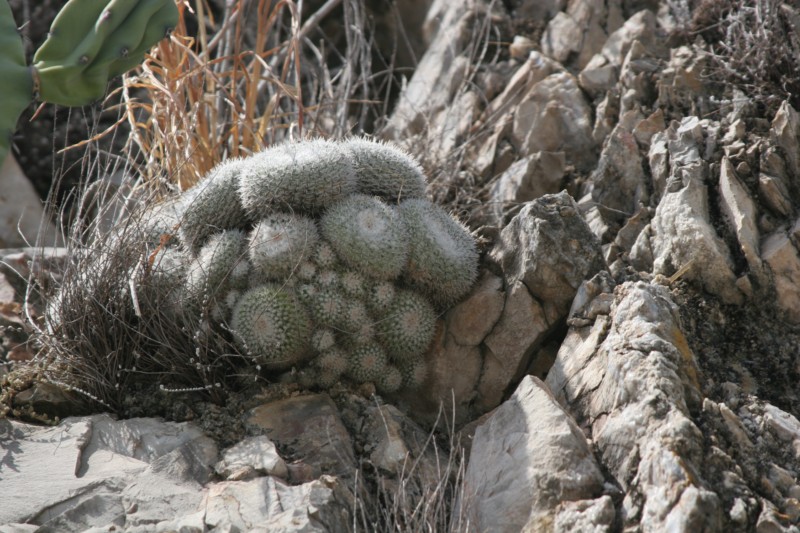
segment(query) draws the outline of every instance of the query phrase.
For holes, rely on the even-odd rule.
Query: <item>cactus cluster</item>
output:
[[[143,238],[157,249],[159,262],[150,269],[151,286],[161,289],[180,287],[185,312],[202,314],[233,340],[241,354],[268,371],[292,371],[304,385],[326,388],[338,382],[373,383],[383,394],[419,386],[425,378],[425,355],[434,336],[438,314],[467,294],[476,277],[478,256],[475,243],[467,229],[425,197],[425,179],[418,164],[403,151],[387,144],[358,139],[339,141],[315,140],[273,147],[251,157],[223,162],[198,184],[167,205],[153,208]],[[169,238],[154,239],[158,227],[166,231]]]

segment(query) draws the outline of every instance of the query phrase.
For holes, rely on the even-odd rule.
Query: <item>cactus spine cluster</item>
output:
[[[291,370],[303,385],[326,388],[340,382],[373,383],[384,395],[423,384],[426,374],[426,354],[434,336],[438,314],[468,293],[476,277],[478,254],[470,233],[440,208],[424,198],[424,179],[420,167],[404,152],[387,144],[355,139],[338,142],[317,140],[274,147],[248,158],[223,163],[169,208],[180,210],[178,238],[158,254],[167,263],[189,256],[182,288],[187,307],[219,324],[220,335],[229,334],[243,356],[269,370]],[[156,269],[152,273],[166,280],[167,273]],[[169,277],[183,272],[170,266]],[[173,220],[170,215],[160,226],[169,226]]]

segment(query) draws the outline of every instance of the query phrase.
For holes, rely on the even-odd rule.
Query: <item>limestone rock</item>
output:
[[[336,406],[327,394],[310,394],[269,402],[254,408],[247,413],[246,424],[255,431],[261,431],[282,450],[290,450],[293,457],[312,467],[315,477],[321,474],[330,474],[349,479],[354,475],[356,468],[355,455],[351,438],[343,424]]]
[[[562,404],[592,428],[593,440],[604,465],[626,493],[623,505],[623,527],[655,532],[675,526],[679,530],[698,530],[719,531],[721,526],[721,501],[697,476],[704,456],[703,436],[689,414],[700,403],[700,391],[694,357],[680,329],[676,306],[663,287],[638,282],[621,285],[615,291],[615,300],[608,315],[599,315],[591,325],[571,328],[546,381]]]
[[[52,223],[44,221],[44,210],[41,201],[32,184],[24,174],[15,160],[13,154],[9,154],[1,163],[0,170],[0,248],[7,248],[32,245],[37,242],[37,237],[41,225],[42,229],[41,245],[50,246],[56,244],[56,230]]]
[[[772,140],[781,148],[786,157],[787,169],[794,177],[796,184],[800,179],[800,114],[790,105],[788,101],[784,101],[773,119],[771,132],[770,132]]]
[[[721,207],[737,239],[751,272],[760,277],[761,269],[761,260],[759,256],[759,233],[757,225],[757,211],[755,203],[748,191],[737,176],[730,161],[727,157],[723,157],[721,165],[720,180],[719,184],[720,190]]]
[[[515,110],[511,134],[512,143],[520,153],[528,155],[541,151],[550,152],[565,152],[566,161],[582,168],[589,168],[596,159],[594,141],[592,137],[592,112],[574,77],[566,72],[552,74],[534,85],[520,102]]]
[[[58,427],[43,428],[6,420],[0,421],[0,430],[7,445],[0,490],[4,495],[0,505],[0,523],[27,523],[43,525],[54,530],[78,530],[115,524],[134,526],[143,522],[153,523],[174,518],[177,512],[198,505],[203,497],[201,484],[206,482],[217,453],[215,444],[192,424],[167,423],[151,419],[112,420],[108,415],[95,415],[90,417],[65,419]],[[156,494],[151,490],[154,485],[160,488]]]
[[[205,510],[205,525],[213,531],[247,531],[263,533],[327,533],[337,531],[348,531],[352,522],[350,511],[353,507],[352,495],[336,478],[323,475],[320,479],[296,486],[290,486],[273,477],[262,477],[248,481],[229,481],[211,485],[201,507]]]
[[[487,352],[485,353],[483,367],[477,391],[479,395],[477,404],[480,411],[487,411],[500,403],[507,388],[512,381],[519,378],[529,363],[530,356],[540,345],[552,326],[548,321],[542,305],[531,296],[524,283],[518,281],[508,288],[505,306],[499,322],[485,341]]]
[[[778,306],[786,312],[786,317],[791,323],[800,324],[800,254],[785,230],[780,230],[764,238],[761,244],[760,257],[767,263],[773,274]]]
[[[227,479],[237,481],[257,476],[269,475],[285,479],[288,475],[287,465],[279,455],[275,446],[266,436],[254,436],[245,439],[223,452],[222,459],[215,467],[216,472]]]
[[[502,228],[507,213],[511,215],[515,214],[521,204],[535,199],[547,194],[553,194],[561,191],[561,183],[565,169],[565,156],[563,152],[537,152],[513,163],[500,177],[494,184],[490,192],[491,203],[497,225]]]
[[[656,26],[657,21],[655,16],[652,11],[646,10],[642,10],[631,17],[625,22],[623,26],[612,33],[608,38],[603,47],[601,52],[611,64],[621,66],[624,58],[627,54],[629,49],[634,41],[638,41],[648,47],[654,45],[657,39]]]
[[[446,327],[448,332],[456,343],[463,346],[477,346],[484,340],[500,318],[504,305],[503,279],[485,270],[468,296],[458,304],[448,311],[445,317]]]
[[[631,216],[641,204],[646,205],[649,199],[642,162],[636,140],[633,134],[633,120],[622,121],[615,127],[606,141],[596,169],[591,175],[592,187],[592,200],[597,204],[601,214],[606,221],[620,223],[625,215]]]
[[[545,385],[537,379],[529,376],[524,379],[510,399],[503,404],[480,426],[476,429],[466,475],[464,496],[460,503],[470,517],[475,531],[515,532],[540,530],[553,523],[559,504],[595,498],[602,492],[604,479],[584,435],[566,411],[558,405]]]
[[[557,310],[556,315],[566,315],[573,297],[582,281],[605,267],[599,243],[584,220],[580,216],[576,203],[566,192],[544,196],[525,205],[517,216],[501,231],[499,241],[489,255],[501,266],[509,285],[521,280],[534,298]]]
[[[694,118],[685,118],[677,129],[669,130],[670,175],[666,191],[661,200],[651,223],[651,245],[653,257],[653,273],[670,276],[681,270],[683,278],[698,281],[707,290],[729,303],[742,303],[743,295],[735,285],[737,276],[733,272],[733,263],[726,245],[717,234],[710,220],[708,190],[706,183],[708,168],[701,155],[703,126]]]

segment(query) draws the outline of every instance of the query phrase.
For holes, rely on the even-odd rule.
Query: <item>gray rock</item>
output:
[[[194,508],[202,499],[202,484],[207,480],[211,465],[216,459],[217,452],[215,444],[193,425],[161,422],[153,419],[135,419],[116,421],[104,414],[88,417],[67,419],[56,427],[43,428],[6,420],[0,421],[6,453],[2,463],[3,476],[0,480],[0,490],[5,495],[0,504],[0,523],[24,522],[42,525],[51,530],[81,530],[91,527],[102,527],[113,524],[135,526],[141,522],[152,523],[172,518],[186,508]]]
[[[649,198],[649,194],[638,146],[632,131],[636,123],[641,122],[630,115],[627,120],[622,120],[613,130],[606,140],[596,169],[589,178],[592,183],[592,200],[597,204],[604,219],[609,222],[620,223],[635,212],[639,205],[647,205]]]
[[[533,298],[524,283],[517,281],[508,288],[504,310],[499,322],[485,341],[486,349],[482,370],[477,390],[478,396],[476,403],[479,410],[485,412],[499,404],[509,384],[518,379],[529,364],[531,356],[540,345],[552,327],[541,304]]]
[[[588,63],[580,73],[578,79],[581,87],[591,95],[595,97],[603,94],[614,86],[618,79],[618,67],[609,63],[606,57],[601,54],[596,54]]]
[[[466,474],[464,494],[460,504],[468,513],[474,531],[516,532],[521,531],[539,531],[553,523],[562,502],[592,499],[602,492],[604,479],[584,435],[569,415],[558,405],[545,385],[537,379],[528,375],[521,383],[510,399],[502,405],[476,430]]]
[[[800,180],[800,114],[790,105],[788,101],[784,101],[781,105],[773,120],[770,134],[772,141],[780,147],[785,155],[788,170],[795,180]]]
[[[555,316],[565,316],[572,300],[581,282],[605,267],[599,243],[579,213],[576,203],[566,192],[544,196],[525,205],[518,215],[501,231],[499,240],[489,256],[501,266],[509,287],[519,280],[524,283],[531,295],[548,307],[555,307]]]
[[[351,480],[356,470],[355,455],[351,438],[343,424],[336,406],[327,394],[310,394],[269,402],[254,408],[247,413],[246,424],[254,431],[262,432],[282,450],[288,450],[295,459],[303,462],[313,469],[313,478],[325,473]]]
[[[650,224],[651,237],[650,242],[653,259],[653,273],[671,276],[679,272],[683,278],[696,281],[709,292],[717,295],[728,303],[742,303],[743,295],[736,285],[737,278],[728,248],[716,232],[710,220],[708,190],[706,183],[708,167],[701,153],[705,148],[702,141],[704,127],[695,117],[683,119],[679,127],[668,130],[668,148],[670,156],[670,175],[665,192]]]
[[[485,270],[469,295],[461,302],[449,310],[445,316],[445,320],[447,331],[456,343],[463,346],[478,346],[487,336],[500,318],[504,305],[503,279]]]
[[[787,187],[783,179],[771,176],[762,172],[759,176],[759,194],[769,208],[779,215],[786,216],[791,213],[792,207],[791,198]]]
[[[703,436],[688,414],[701,403],[695,359],[680,329],[677,308],[664,287],[637,282],[624,284],[616,289],[614,302],[609,315],[598,315],[591,325],[571,328],[546,381],[560,402],[589,426],[602,463],[626,493],[623,505],[623,527],[646,531],[683,530],[719,531],[721,526],[721,505],[719,499],[698,476],[704,456]]]
[[[595,499],[563,502],[559,507],[553,526],[553,531],[567,533],[575,532],[604,533],[612,530],[616,514],[611,496],[605,495]]]
[[[561,190],[561,183],[565,170],[565,153],[537,152],[513,163],[500,177],[493,185],[490,192],[490,199],[496,223],[499,227],[503,227],[506,214],[515,214],[521,204],[535,199],[547,194],[554,194]]]
[[[361,431],[361,438],[365,443],[365,453],[369,458],[371,463],[385,473],[389,474],[397,490],[404,477],[407,481],[411,476],[424,487],[435,487],[441,480],[447,464],[447,457],[431,442],[432,436],[394,406],[386,405],[371,405],[366,411],[364,425]]]
[[[653,12],[646,10],[642,10],[631,17],[625,22],[623,26],[615,31],[609,36],[602,49],[601,53],[606,57],[610,64],[621,66],[624,59],[634,41],[638,41],[647,47],[652,47],[655,43],[657,38],[656,27],[657,20]]]
[[[572,163],[581,168],[590,168],[596,160],[595,145],[592,135],[592,112],[573,75],[563,72],[552,74],[531,87],[515,109],[511,135],[511,141],[520,153],[527,155],[542,151],[547,152],[564,152],[568,163]]]
[[[324,475],[320,479],[296,486],[290,486],[274,477],[263,477],[243,482],[232,481],[217,483],[210,486],[202,505],[205,510],[205,525],[213,531],[245,531],[263,533],[325,533],[349,531],[352,524],[350,512],[353,507],[353,496],[336,478]]]
[[[784,228],[764,238],[760,247],[760,256],[769,267],[773,275],[773,280],[776,292],[777,304],[786,314],[786,318],[792,323],[800,324],[800,254]]]
[[[275,446],[266,436],[255,436],[246,438],[223,452],[221,461],[214,467],[217,473],[229,480],[238,481],[258,476],[268,475],[286,479],[288,475],[287,465],[279,455]]]
[[[540,43],[542,52],[557,61],[563,63],[573,54],[580,52],[583,38],[583,30],[573,18],[568,14],[564,12],[558,12],[550,21],[545,30]]]
[[[758,213],[755,202],[737,176],[730,161],[727,157],[723,157],[721,163],[719,187],[720,191],[720,205],[730,227],[736,237],[753,276],[760,277],[762,269],[762,262],[759,256],[759,231],[757,225],[757,217]]]
[[[54,225],[44,219],[44,211],[42,203],[32,184],[22,171],[12,154],[8,154],[0,164],[0,248],[7,248],[30,245],[38,242],[42,245],[49,246],[56,244],[57,234]],[[36,240],[41,228],[42,236],[41,242]]]

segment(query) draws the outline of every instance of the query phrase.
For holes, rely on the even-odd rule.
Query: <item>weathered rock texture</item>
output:
[[[131,530],[188,530],[346,531],[353,525],[355,469],[373,473],[369,481],[399,496],[383,498],[396,504],[411,493],[432,495],[402,476],[413,470],[439,495],[445,486],[459,497],[442,529],[486,531],[616,531],[797,532],[800,523],[800,125],[796,99],[780,102],[753,95],[746,84],[720,89],[708,75],[715,59],[700,38],[714,27],[692,30],[676,2],[563,0],[463,1],[433,0],[420,30],[427,44],[379,135],[397,141],[419,157],[435,178],[428,192],[462,214],[486,242],[479,279],[470,294],[439,318],[426,383],[417,393],[378,401],[366,390],[309,394],[293,390],[246,411],[247,439],[217,455],[213,444],[191,427],[145,421],[113,422],[106,417],[70,419],[51,429],[3,421],[0,517],[7,530],[64,530],[114,526]],[[24,336],[11,328],[22,326],[24,283],[0,264],[4,361],[30,358]],[[453,421],[470,453],[463,485],[454,488],[441,479],[457,479],[443,448],[432,449],[426,426],[438,417]],[[787,20],[800,20],[795,6],[765,2]],[[10,259],[24,273],[29,255]],[[29,406],[37,392],[16,398]],[[158,446],[143,437],[158,434]]]

